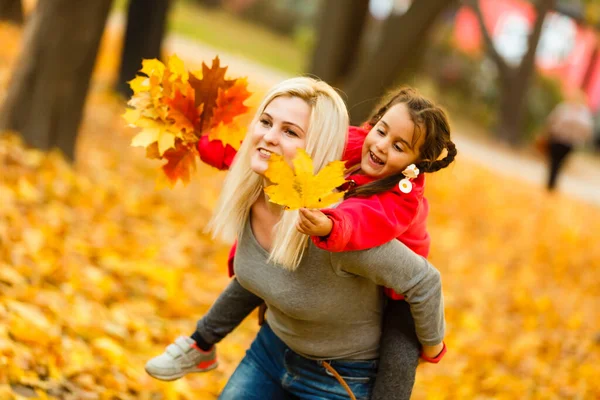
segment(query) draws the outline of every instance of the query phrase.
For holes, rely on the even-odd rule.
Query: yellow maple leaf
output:
[[[239,149],[241,143],[246,135],[247,129],[244,127],[239,126],[239,124],[234,121],[228,124],[225,124],[222,122],[208,132],[209,140],[220,140],[224,146],[228,144],[232,147],[237,150]]]
[[[160,61],[156,59],[143,59],[142,62],[142,69],[139,71],[150,77],[156,75],[162,78],[166,68],[164,64]]]
[[[169,57],[168,62],[168,67],[167,71],[169,71],[169,78],[168,76],[169,81],[173,82],[179,79],[184,83],[187,83],[189,78],[189,74],[185,67],[183,61],[176,55],[174,54]]]
[[[148,91],[150,88],[150,80],[148,77],[139,75],[133,79],[127,82],[132,90],[136,94],[141,92]]]
[[[322,208],[341,200],[345,193],[333,191],[345,182],[344,176],[345,164],[341,161],[331,162],[315,175],[312,159],[303,149],[299,149],[293,161],[294,170],[286,163],[282,156],[275,154],[271,155],[268,168],[265,175],[273,184],[264,189],[271,202],[284,206],[288,209],[292,210],[300,208]]]
[[[175,140],[176,136],[168,129],[168,127],[147,118],[139,118],[136,123],[136,126],[142,128],[142,131],[137,134],[131,141],[131,146],[136,147],[147,147],[157,141],[159,154],[161,156],[169,149],[175,147]]]

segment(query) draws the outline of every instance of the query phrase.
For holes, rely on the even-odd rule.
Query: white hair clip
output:
[[[415,164],[411,164],[401,173],[406,177],[400,181],[398,186],[401,192],[406,193],[410,193],[412,190],[412,184],[411,180],[416,178],[419,174],[419,170]]]

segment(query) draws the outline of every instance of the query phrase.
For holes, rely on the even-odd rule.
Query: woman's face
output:
[[[402,172],[407,166],[417,161],[419,156],[419,150],[426,136],[421,134],[414,147],[412,145],[415,126],[405,104],[401,103],[391,107],[371,130],[365,139],[362,152],[361,170],[368,176],[379,179]]]
[[[298,148],[304,149],[306,145],[306,135],[309,125],[311,109],[305,101],[297,97],[287,96],[280,96],[271,101],[267,106],[254,125],[251,134],[252,144],[250,168],[259,175],[263,175],[267,169],[270,156],[274,153],[283,156],[287,163],[291,164]]]

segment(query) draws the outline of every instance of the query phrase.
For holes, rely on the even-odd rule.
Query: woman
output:
[[[348,127],[348,118],[344,103],[337,93],[327,84],[308,78],[295,78],[283,82],[270,91],[263,101],[228,175],[210,226],[214,234],[226,240],[238,240],[235,262],[236,277],[229,286],[240,285],[262,298],[268,306],[266,320],[248,352],[230,379],[220,399],[348,398],[349,390],[358,398],[369,398],[376,377],[383,305],[382,284],[405,295],[412,308],[417,334],[422,342],[441,343],[444,331],[443,304],[439,273],[423,258],[418,256],[397,241],[366,251],[339,253],[331,253],[317,248],[296,230],[297,213],[269,203],[263,191],[266,182],[264,176],[270,155],[276,152],[290,163],[299,147],[311,154],[317,172],[329,162],[341,159]]]

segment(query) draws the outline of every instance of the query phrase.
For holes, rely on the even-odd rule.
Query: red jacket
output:
[[[207,164],[221,170],[228,170],[237,151],[229,145],[223,146],[220,140],[209,141],[208,135],[203,135],[197,143],[197,147],[201,160]]]
[[[396,238],[417,254],[427,257],[430,245],[430,238],[426,228],[426,221],[428,213],[428,204],[424,196],[424,173],[412,181],[413,187],[410,193],[402,193],[397,186],[389,191],[367,197],[355,197],[343,201],[335,208],[322,210],[333,222],[332,232],[325,238],[319,237],[310,237],[317,247],[334,252],[361,250],[376,247]],[[223,147],[219,141],[209,142],[207,139],[199,142],[198,147],[202,160],[220,169],[226,169],[231,163],[234,153]],[[362,146],[368,130],[357,127],[350,127],[346,149],[343,157],[347,167],[359,164],[362,156]],[[347,178],[359,186],[374,180],[364,175],[356,174]],[[229,274],[233,276],[233,258],[235,254],[235,243],[229,254]],[[403,299],[404,297],[386,288],[386,294],[393,299]]]

